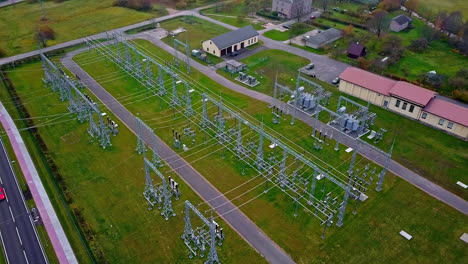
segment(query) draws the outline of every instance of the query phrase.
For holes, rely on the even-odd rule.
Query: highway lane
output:
[[[32,221],[21,190],[20,189],[15,175],[10,164],[3,142],[1,142],[0,159],[0,185],[5,189],[6,195],[6,199],[0,202],[0,231],[2,243],[4,247],[7,263],[13,264],[32,263],[36,264],[48,263],[37,235],[34,225]]]

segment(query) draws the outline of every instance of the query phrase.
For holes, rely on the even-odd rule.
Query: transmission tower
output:
[[[143,122],[140,118],[136,117],[135,120],[136,120],[137,132],[137,143],[136,150],[138,154],[142,154],[146,153],[146,147],[143,138]]]
[[[161,185],[157,189],[157,194],[156,194],[158,198],[162,199],[162,208],[161,215],[166,219],[164,220],[168,220],[170,216],[174,216],[176,215],[172,207],[172,199],[171,201],[172,194],[169,190],[169,187],[165,177],[164,176],[153,164],[151,161],[150,161],[145,157],[144,156],[145,173],[148,172],[148,176],[152,170],[160,179],[162,181]],[[149,175],[148,177],[145,177],[148,179]],[[146,191],[146,186],[145,189]]]
[[[185,214],[184,218],[185,222],[184,232],[181,236],[189,250],[189,257],[192,258],[198,255],[203,257],[206,251],[207,247],[209,247],[207,261],[206,259],[205,264],[211,264],[220,263],[216,248],[217,243],[220,247],[224,238],[223,230],[211,217],[209,220],[195,207],[188,201],[185,201]],[[198,227],[194,231],[191,221],[190,212],[192,212],[202,221],[203,225]]]

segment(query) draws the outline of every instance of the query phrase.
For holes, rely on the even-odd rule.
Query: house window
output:
[[[426,119],[427,115],[427,113],[423,113],[421,117],[422,119]]]
[[[448,122],[447,128],[452,129],[453,125],[453,122]]]
[[[406,102],[404,104],[403,102],[403,106],[402,109],[405,110],[406,110],[408,104]]]
[[[395,107],[399,107],[401,102],[400,100],[397,100],[395,104]]]
[[[440,119],[438,123],[438,124],[442,126],[444,124],[445,120],[444,119]]]
[[[414,109],[414,105],[411,105],[409,109],[409,112],[413,113]]]

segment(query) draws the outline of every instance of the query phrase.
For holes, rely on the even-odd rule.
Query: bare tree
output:
[[[368,20],[367,25],[372,32],[373,32],[380,38],[381,34],[388,28],[390,21],[389,17],[388,16],[388,12],[383,10],[376,10],[373,14],[371,18]]]
[[[317,2],[318,6],[322,8],[324,12],[325,12],[330,5],[333,4],[334,1],[332,0],[317,0]]]
[[[299,22],[299,20],[302,16],[306,14],[305,5],[305,0],[294,0],[291,7],[290,18],[295,19],[297,18]]]
[[[41,26],[37,29],[36,36],[37,40],[39,41],[43,48],[47,46],[47,40],[51,40],[55,39],[55,33],[53,29],[46,25],[42,26]]]
[[[413,12],[417,10],[419,6],[419,0],[409,0],[405,2],[405,7],[406,7],[409,14],[409,16],[411,16]]]
[[[449,38],[451,34],[458,34],[463,27],[463,16],[461,12],[462,11],[457,11],[450,13],[448,17],[443,21],[443,29],[449,32]]]

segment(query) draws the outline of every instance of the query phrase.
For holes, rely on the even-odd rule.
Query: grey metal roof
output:
[[[315,45],[319,46],[324,43],[325,43],[330,40],[340,37],[341,37],[342,33],[343,32],[334,28],[330,28],[315,35],[307,39],[307,42],[312,44]]]
[[[412,19],[407,16],[403,14],[393,18],[393,22],[394,21],[400,25],[402,25],[406,23],[408,23],[408,24],[412,22]]]
[[[253,37],[259,35],[259,33],[250,25],[245,27],[244,27],[215,37],[211,39],[210,39],[219,49],[223,49],[237,43]]]
[[[243,65],[245,65],[235,60],[228,60],[227,59],[226,64],[232,65],[234,67],[239,67]]]

